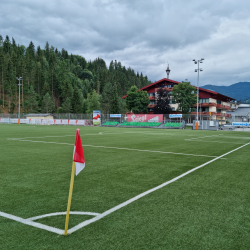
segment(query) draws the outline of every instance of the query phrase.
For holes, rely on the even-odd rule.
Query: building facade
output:
[[[210,90],[202,89],[204,88],[199,88],[199,109],[198,111],[199,119],[205,119],[203,118],[214,120],[219,120],[221,124],[225,124],[227,117],[231,117],[231,114],[227,114],[227,111],[234,109],[236,105],[234,101],[236,99],[221,94]],[[147,91],[151,103],[147,106],[149,114],[154,114],[154,108],[156,104],[156,97],[158,88],[162,87],[171,93],[175,85],[181,84],[179,82],[166,78],[160,80],[142,88],[139,90]],[[178,105],[172,97],[170,97],[170,105],[172,109],[172,113],[177,113]],[[196,112],[190,112],[191,115],[196,116],[197,112],[197,104],[196,104],[191,108],[196,109]],[[196,88],[198,87],[193,86]],[[125,98],[126,96],[122,97]]]

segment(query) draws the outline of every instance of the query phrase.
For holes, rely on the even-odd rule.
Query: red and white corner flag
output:
[[[73,160],[75,163],[75,175],[77,175],[83,170],[85,166],[85,162],[83,150],[82,144],[81,142],[80,131],[78,128],[76,131],[75,145],[74,147]]]

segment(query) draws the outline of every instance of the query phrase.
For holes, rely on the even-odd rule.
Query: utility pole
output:
[[[17,78],[19,77],[16,77],[16,78],[19,82],[18,87],[19,85],[19,106],[18,117],[20,120],[20,86],[23,84],[20,84],[20,80],[22,80],[22,77]]]

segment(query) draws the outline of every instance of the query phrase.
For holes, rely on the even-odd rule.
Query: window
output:
[[[209,108],[207,107],[202,107],[201,110],[201,112],[209,112]]]
[[[172,107],[172,111],[175,111],[175,109],[176,108]]]
[[[219,100],[217,100],[217,104],[221,104],[221,101]]]
[[[203,98],[199,99],[199,102],[202,103],[209,103],[209,98]]]
[[[152,105],[156,103],[154,101],[150,101],[150,105]]]

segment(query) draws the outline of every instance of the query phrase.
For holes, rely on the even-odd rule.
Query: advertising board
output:
[[[93,110],[93,125],[98,126],[100,125],[101,121],[101,111],[99,110]]]
[[[85,124],[85,120],[76,120],[76,125],[80,125],[84,126]]]
[[[70,120],[67,119],[62,119],[61,122],[62,125],[68,125],[68,121]]]
[[[232,122],[232,125],[235,126],[242,126],[247,127],[245,126],[250,126],[250,123],[248,122]]]
[[[121,118],[121,114],[110,114],[110,118]]]
[[[182,118],[182,114],[171,114],[170,113],[169,118]]]
[[[128,114],[127,117],[127,121],[130,122],[162,122],[163,120],[163,114]]]

